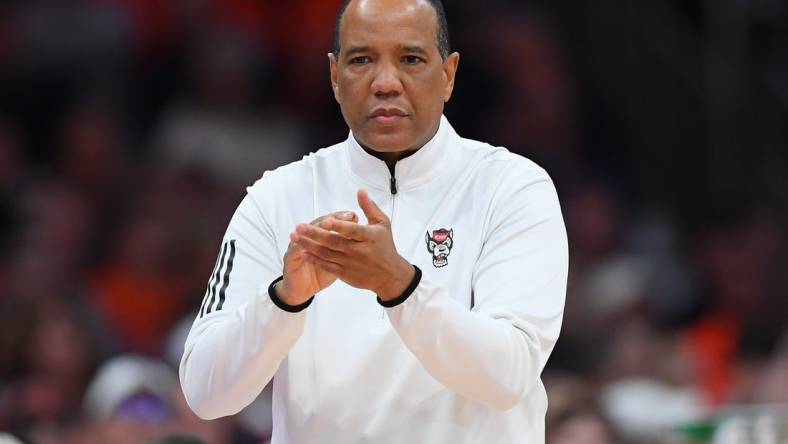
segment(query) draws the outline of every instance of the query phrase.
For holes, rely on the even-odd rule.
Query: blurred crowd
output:
[[[39,443],[260,443],[270,437],[270,391],[236,417],[207,422],[192,415],[180,391],[176,373],[186,334],[202,298],[226,224],[248,186],[265,171],[342,140],[348,133],[329,88],[327,58],[338,0],[248,1],[236,0],[31,0],[0,2],[0,439]],[[788,404],[788,149],[788,8],[780,1],[739,2],[740,12],[708,2],[653,1],[622,9],[614,2],[497,2],[446,1],[453,45],[462,55],[456,92],[445,113],[461,135],[505,146],[542,164],[556,181],[569,233],[570,277],[562,335],[543,375],[550,401],[547,422],[549,444],[579,444],[672,442],[685,425],[705,421],[733,406]]]

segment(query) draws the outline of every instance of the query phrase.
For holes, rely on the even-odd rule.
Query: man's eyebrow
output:
[[[415,45],[398,45],[397,48],[401,51],[411,53],[416,53],[424,55],[427,55],[427,51],[423,48],[421,46]]]
[[[353,54],[362,53],[370,51],[370,47],[366,46],[352,46],[344,53],[348,56],[352,55]]]

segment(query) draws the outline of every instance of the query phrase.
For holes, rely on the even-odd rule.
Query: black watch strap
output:
[[[276,306],[285,311],[292,313],[297,313],[302,311],[310,305],[314,299],[314,295],[304,303],[297,305],[291,305],[287,304],[280,299],[276,294],[274,288],[275,284],[283,280],[283,275],[277,278],[269,285],[268,290],[269,297]]]
[[[377,299],[378,303],[384,307],[389,308],[394,307],[406,301],[411,294],[415,291],[421,280],[422,272],[417,266],[413,265],[415,272],[414,276],[411,282],[401,295],[394,299],[387,301],[382,301],[379,296]]]

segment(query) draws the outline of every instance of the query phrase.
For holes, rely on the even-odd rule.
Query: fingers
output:
[[[342,267],[338,264],[323,259],[317,256],[307,252],[306,257],[306,261],[323,270],[334,275],[339,275],[342,271]]]
[[[302,246],[295,242],[291,238],[291,242],[289,242],[288,248],[283,257],[284,265],[284,270],[291,270],[295,268],[298,268],[305,263],[307,254],[309,253],[305,250]]]
[[[338,220],[327,220],[322,223],[321,227],[329,231],[333,231],[346,238],[355,241],[364,241],[369,238],[368,227],[354,222],[349,222]]]
[[[353,241],[337,233],[330,231],[328,227],[331,227],[340,221],[328,219],[322,222],[320,227],[316,227],[311,225],[299,224],[296,228],[295,233],[301,237],[307,237],[311,240],[328,248],[340,252],[345,252],[350,248]]]
[[[357,199],[360,207],[366,216],[369,223],[388,223],[388,218],[385,214],[369,196],[365,189],[359,189],[357,193]]]
[[[307,259],[309,255],[315,255],[329,261],[342,261],[346,255],[339,251],[334,250],[314,240],[306,235],[296,232],[295,232],[290,235],[292,241],[297,245],[305,250],[304,254]]]
[[[351,211],[348,211],[344,212],[339,212],[340,214],[336,217],[338,220],[345,221],[353,223],[357,223],[358,221],[358,217],[356,213]]]
[[[327,220],[334,219],[353,222],[358,222],[358,217],[355,212],[349,211],[340,211],[332,213],[321,216],[310,222],[310,225],[319,225]]]
[[[358,222],[358,216],[355,212],[349,211],[339,211],[333,213],[327,214],[317,218],[308,224],[300,224],[290,236],[291,241],[288,247],[288,257],[292,260],[300,260],[305,258],[307,251],[312,251],[318,253],[319,246],[340,252],[348,246],[353,241],[348,238],[344,238],[340,235],[329,232],[336,223],[354,225]],[[302,239],[308,236],[313,243],[309,244]],[[310,244],[313,248],[311,250],[307,248]],[[327,251],[322,256],[328,256]]]

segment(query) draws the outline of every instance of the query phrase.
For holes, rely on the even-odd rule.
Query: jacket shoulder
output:
[[[544,180],[551,180],[546,170],[536,163],[524,156],[510,151],[506,147],[492,145],[487,143],[461,137],[461,146],[479,165],[480,173],[494,177],[499,177],[507,181],[524,182],[534,182]]]
[[[301,195],[305,192],[311,192],[313,181],[313,173],[317,168],[321,168],[326,164],[331,164],[341,161],[342,149],[345,143],[339,143],[334,145],[320,149],[306,155],[301,159],[264,172],[261,178],[247,188],[247,192],[255,198],[261,198],[288,195]]]

